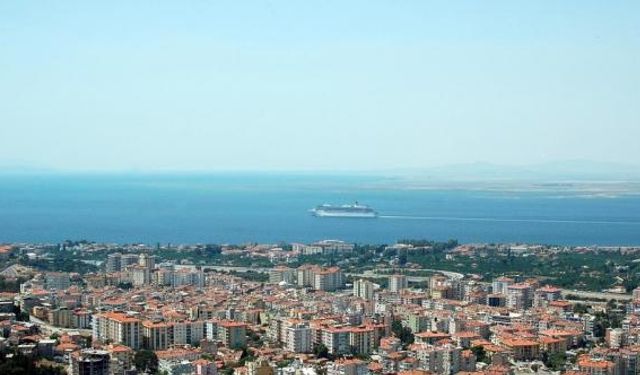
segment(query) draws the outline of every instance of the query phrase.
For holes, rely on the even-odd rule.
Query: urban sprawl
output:
[[[305,244],[187,245],[101,244],[84,241],[55,244],[8,244],[0,246],[2,292],[0,296],[0,348],[3,363],[28,363],[49,373],[94,374],[304,375],[431,374],[549,374],[553,373],[607,375],[640,374],[640,290],[636,284],[639,248],[560,247],[516,244],[460,244],[456,242],[402,241],[392,245],[364,246],[333,240]],[[556,268],[557,273],[545,274],[547,264]]]

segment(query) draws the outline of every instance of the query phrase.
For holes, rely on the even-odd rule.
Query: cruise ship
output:
[[[310,211],[314,216],[321,217],[333,217],[356,218],[374,218],[378,217],[378,213],[373,209],[366,205],[362,205],[355,201],[355,204],[349,205],[334,205],[326,204],[320,205]]]

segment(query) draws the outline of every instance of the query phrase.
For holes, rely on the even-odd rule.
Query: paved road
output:
[[[389,274],[382,273],[378,273],[371,271],[367,271],[363,273],[346,273],[346,275],[354,277],[369,278],[385,278],[391,275]],[[407,280],[410,282],[424,282],[429,281],[429,277],[425,276],[407,276]]]
[[[463,278],[464,278],[464,274],[456,272],[443,270],[433,269],[427,268],[415,269],[411,268],[406,270],[409,272],[425,272],[440,273],[448,277],[449,278],[459,280]],[[386,271],[384,272],[391,271],[395,270],[397,269],[389,268],[380,268],[379,271]]]
[[[209,265],[207,266],[202,266],[202,269],[205,270],[226,271],[247,272],[249,271],[265,273],[269,273],[271,268],[251,267],[247,267],[225,266],[221,266]],[[184,268],[189,267],[196,267],[194,266],[177,266],[177,268],[180,267]]]
[[[570,295],[578,296],[585,299],[592,298],[604,299],[607,300],[628,301],[632,299],[632,295],[628,294],[622,294],[601,292],[581,291],[572,290],[568,289],[563,289],[561,293],[563,297]]]

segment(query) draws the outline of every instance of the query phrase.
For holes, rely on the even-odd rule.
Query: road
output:
[[[587,299],[592,298],[603,299],[607,301],[612,299],[618,301],[628,301],[632,299],[632,295],[628,294],[622,294],[601,292],[581,291],[566,289],[562,289],[562,296],[565,297],[568,295],[572,295]]]
[[[240,272],[246,272],[250,271],[264,273],[270,273],[270,268],[254,267],[248,267],[226,266],[221,266],[209,265],[207,266],[202,266],[202,270],[208,270],[223,271],[227,272],[231,271]],[[181,268],[194,267],[196,266],[178,266],[175,268]]]

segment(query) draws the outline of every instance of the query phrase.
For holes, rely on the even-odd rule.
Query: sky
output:
[[[531,1],[157,1],[2,1],[0,9],[0,168],[39,168],[74,171],[317,170],[380,170],[407,169],[465,163],[525,164],[575,160],[640,164],[640,3],[636,1],[543,0]]]

